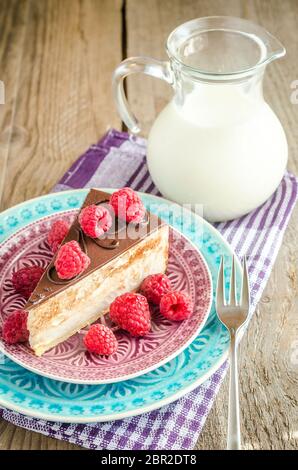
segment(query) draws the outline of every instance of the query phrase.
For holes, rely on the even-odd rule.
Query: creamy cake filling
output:
[[[112,240],[100,240],[99,244],[85,236],[83,246],[91,260],[90,266],[79,278],[60,283],[54,270],[54,258],[29,300],[27,304],[28,316],[29,341],[32,348],[38,356],[42,354],[108,312],[110,303],[119,295],[126,292],[137,290],[143,279],[148,275],[166,271],[167,264],[169,228],[159,218],[148,212],[145,230],[141,230],[138,239],[116,237],[116,243]],[[96,190],[91,190],[86,199],[83,207],[102,200],[106,201],[109,194]],[[74,239],[79,240],[77,235],[79,227],[76,219],[63,243]],[[112,242],[116,246],[112,249],[107,248]]]

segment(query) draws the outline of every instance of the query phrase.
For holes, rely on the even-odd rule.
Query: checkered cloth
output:
[[[227,369],[226,363],[203,384],[177,401],[158,410],[136,417],[107,423],[85,424],[77,424],[54,423],[32,418],[4,409],[0,410],[0,415],[13,424],[92,449],[192,449],[195,445]],[[279,187],[268,201],[250,214],[230,222],[217,224],[217,228],[239,256],[248,255],[252,302],[253,310],[259,300],[270,274],[292,211],[297,199],[298,179],[290,173],[286,173]],[[92,146],[78,159],[55,187],[54,191],[86,187],[116,187],[130,186],[134,189],[158,195],[158,191],[151,180],[146,163],[146,141],[111,129],[98,144]]]

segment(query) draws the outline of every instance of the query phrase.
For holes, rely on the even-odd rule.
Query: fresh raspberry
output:
[[[91,261],[89,257],[82,251],[80,246],[77,241],[70,241],[61,246],[59,250],[54,264],[57,272],[58,277],[62,279],[71,279],[77,276],[87,269]]]
[[[125,187],[113,193],[110,199],[110,205],[112,206],[115,213],[120,219],[124,220],[129,223],[131,222],[136,223],[140,223],[144,218],[146,210],[140,198],[131,188]]]
[[[27,300],[28,300],[38,283],[44,272],[44,269],[39,266],[29,266],[20,269],[20,270],[14,272],[12,276],[12,283],[15,290],[20,294]]]
[[[106,326],[101,324],[93,324],[90,328],[84,338],[84,343],[86,347],[91,353],[95,353],[103,355],[110,355],[116,352],[118,347],[118,343],[113,331]]]
[[[188,318],[192,315],[193,311],[193,305],[191,300],[187,294],[183,292],[175,291],[171,291],[173,292],[169,292],[162,296],[160,303],[160,313],[169,320],[180,321]]]
[[[12,312],[6,319],[3,324],[2,330],[2,334],[3,338],[7,343],[12,344],[22,342],[26,342],[29,337],[29,332],[27,328],[27,321],[28,313],[24,310],[19,309]]]
[[[145,278],[140,287],[141,293],[147,298],[148,302],[152,302],[154,304],[159,305],[162,296],[171,290],[171,284],[169,279],[166,275],[161,273],[162,274],[158,274],[150,275]]]
[[[65,220],[60,219],[53,223],[53,224],[48,234],[47,239],[47,240],[52,252],[55,254],[69,230],[70,226]]]
[[[85,207],[81,212],[79,216],[79,222],[84,233],[88,236],[94,238],[98,238],[104,234],[112,225],[112,218],[109,212],[105,207],[93,204],[92,205]]]
[[[147,300],[143,295],[135,293],[126,293],[117,297],[110,306],[110,319],[114,322],[121,328],[129,332],[134,336],[145,336],[150,331],[151,325],[150,312]]]

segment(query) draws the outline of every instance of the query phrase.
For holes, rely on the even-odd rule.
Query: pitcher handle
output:
[[[141,73],[165,80],[168,84],[173,84],[173,75],[169,61],[161,61],[146,57],[132,57],[121,62],[114,72],[112,81],[114,98],[115,100],[118,112],[122,120],[130,130],[131,132],[136,133],[140,132],[140,127],[136,118],[130,109],[124,90],[123,83],[125,78],[129,75],[136,73]]]

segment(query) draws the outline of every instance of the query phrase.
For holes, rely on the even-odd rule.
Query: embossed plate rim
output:
[[[227,357],[228,351],[228,342],[223,345],[221,356],[214,360],[213,365],[207,369],[203,370],[201,375],[188,384],[184,382],[181,389],[170,393],[164,398],[159,399],[148,405],[137,406],[127,411],[101,414],[84,416],[80,416],[73,414],[69,414],[68,409],[64,409],[62,414],[56,414],[52,412],[41,412],[35,409],[33,410],[27,403],[26,408],[20,406],[11,399],[7,401],[2,395],[0,398],[0,405],[30,416],[49,420],[50,421],[59,421],[71,423],[103,422],[113,420],[122,419],[130,416],[134,416],[157,409],[176,400],[197,387],[212,375],[223,363]],[[233,251],[228,243],[214,227],[197,215],[198,222],[203,223],[206,227],[206,233],[211,235],[219,244],[226,255],[231,256]],[[16,206],[6,210],[4,214],[6,216],[18,209],[26,208],[31,202],[26,201]],[[75,190],[65,191],[66,195],[76,194],[81,196],[87,193],[88,189]],[[160,202],[165,201],[172,204],[172,202],[152,195],[144,194],[145,197],[154,199]],[[31,200],[53,198],[54,194],[48,194]],[[217,268],[215,258],[211,276],[215,276]],[[238,275],[241,276],[241,266],[237,258],[237,265]],[[113,191],[109,187],[106,191]],[[207,323],[204,328],[209,328]],[[216,256],[211,254],[212,258]]]
[[[212,304],[213,283],[211,274],[207,263],[202,253],[189,238],[171,226],[170,228],[177,234],[181,235],[196,252],[199,257],[201,262],[205,269],[209,283],[209,302],[205,309],[203,319],[197,326],[187,341],[164,358],[149,366],[134,372],[117,377],[102,379],[93,379],[89,378],[85,379],[67,377],[64,375],[55,374],[54,372],[44,371],[27,363],[7,350],[1,339],[0,340],[0,351],[14,362],[34,373],[51,379],[74,384],[97,385],[101,385],[120,382],[132,379],[145,374],[160,367],[173,359],[189,346],[198,335],[203,328],[207,320]],[[15,238],[25,228],[29,228],[37,223],[50,218],[53,214],[41,218],[37,221],[32,222],[27,225],[8,237],[5,241],[0,244],[0,248],[11,239]],[[71,210],[61,211],[61,215],[65,215],[77,209],[73,209]]]
[[[52,422],[60,422],[74,424],[83,424],[115,421],[137,416],[159,409],[176,401],[192,391],[207,380],[210,376],[216,372],[228,358],[228,350],[226,350],[219,360],[213,366],[209,368],[207,372],[198,379],[173,394],[159,400],[154,403],[130,410],[124,412],[120,412],[112,414],[99,415],[87,417],[82,417],[75,415],[71,417],[67,416],[43,413],[37,410],[31,411],[31,409],[24,411],[24,408],[15,404],[12,406],[11,402],[7,402],[5,400],[0,399],[0,406],[22,414],[29,417],[41,419]]]

